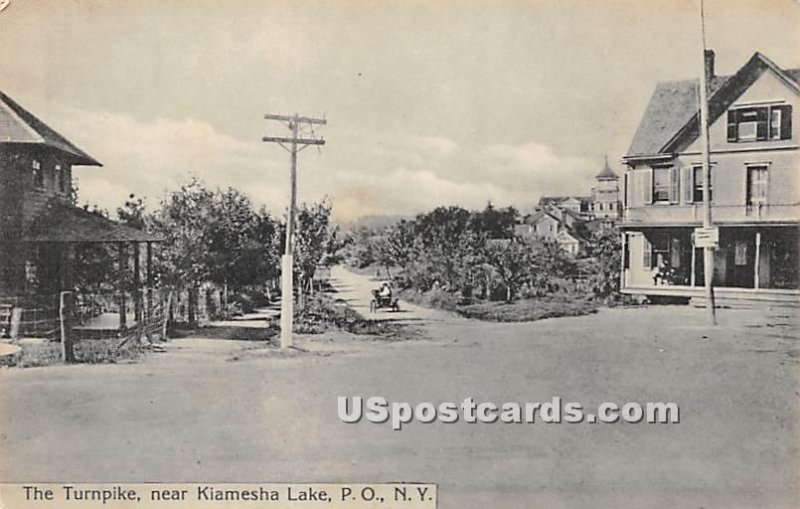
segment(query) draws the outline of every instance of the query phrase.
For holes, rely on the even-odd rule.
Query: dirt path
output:
[[[423,481],[439,483],[440,508],[525,507],[748,507],[793,508],[798,506],[798,378],[797,311],[789,309],[756,312],[721,310],[719,328],[703,326],[703,311],[681,307],[603,310],[596,315],[519,324],[490,324],[411,309],[431,340],[393,343],[327,334],[312,339],[320,350],[286,356],[236,354],[259,345],[255,342],[183,340],[170,343],[170,352],[153,354],[138,364],[0,370],[0,479],[7,481],[128,481],[247,482],[324,480],[334,482]],[[410,403],[456,401],[472,396],[479,401],[550,401],[554,395],[592,407],[604,401],[676,401],[681,407],[681,424],[659,426],[642,424],[410,424],[402,431],[365,421],[348,425],[337,418],[337,396],[374,396]],[[336,272],[341,297],[359,300],[374,282]]]
[[[374,313],[370,312],[370,302],[372,298],[372,290],[379,286],[381,280],[352,272],[341,266],[331,268],[331,284],[337,291],[336,298],[342,300],[366,318],[377,320],[392,320],[400,322],[413,322],[450,321],[459,318],[451,313],[420,307],[405,301],[400,301],[400,311],[396,312],[386,309],[381,309]]]

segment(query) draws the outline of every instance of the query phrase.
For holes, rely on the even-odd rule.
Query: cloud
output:
[[[541,194],[588,194],[591,176],[598,168],[589,160],[556,154],[549,146],[535,142],[467,146],[447,137],[346,131],[331,131],[321,155],[310,149],[301,153],[299,181],[301,201],[314,201],[327,195],[333,198],[335,217],[346,220],[369,214],[411,214],[442,205],[459,205],[470,208],[483,207],[489,200],[499,206],[513,205],[524,209],[533,205]],[[166,191],[175,188],[191,175],[196,175],[212,186],[234,187],[246,192],[257,205],[264,205],[276,215],[282,215],[288,200],[288,155],[277,147],[254,141],[244,141],[221,132],[208,123],[195,119],[159,119],[148,122],[124,115],[67,109],[56,113],[58,126],[67,137],[104,163],[104,168],[76,170],[82,202],[94,203],[113,211],[131,193],[147,197],[151,206],[156,204]]]

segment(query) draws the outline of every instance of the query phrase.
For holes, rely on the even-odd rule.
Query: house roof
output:
[[[5,94],[0,91],[0,144],[35,144],[52,147],[68,155],[74,164],[94,166],[102,166],[102,164],[72,143]]]
[[[572,199],[587,203],[592,201],[592,197],[578,196],[541,196],[538,205],[541,206],[553,205],[557,205],[566,201]]]
[[[619,179],[618,175],[611,168],[608,162],[608,158],[606,155],[603,169],[597,174],[595,178],[600,180],[607,179]]]
[[[625,157],[630,158],[659,155],[681,148],[687,139],[694,140],[698,135],[699,100],[698,96],[699,79],[672,81],[658,83],[645,110],[630,147]],[[770,69],[789,85],[800,91],[800,69],[783,70],[761,53],[756,52],[736,74],[729,76],[714,76],[709,82],[709,121],[714,122],[765,70]]]
[[[163,240],[161,237],[115,222],[98,214],[53,200],[33,219],[30,227],[21,240],[28,242],[83,242],[87,243],[138,242],[158,242]]]
[[[565,227],[558,232],[557,236],[557,240],[560,241],[565,237],[569,238],[569,239],[582,244],[586,243],[586,240],[575,232],[575,231],[569,228]]]
[[[584,222],[585,221],[584,217],[580,214],[570,209],[559,209],[562,213],[570,216],[574,219],[578,221]]]
[[[540,209],[525,219],[525,224],[532,225],[538,223],[542,218],[548,217],[554,220],[559,223],[561,222],[559,218],[555,216],[550,212],[542,209]]]

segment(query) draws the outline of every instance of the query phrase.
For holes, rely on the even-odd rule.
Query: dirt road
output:
[[[439,483],[440,508],[510,507],[798,507],[797,323],[795,310],[779,309],[768,312],[722,311],[718,329],[704,327],[702,310],[673,307],[605,310],[596,315],[523,324],[489,324],[408,308],[430,339],[391,343],[338,336],[316,337],[311,352],[287,356],[259,355],[261,344],[252,341],[178,340],[170,343],[168,353],[152,354],[137,364],[0,370],[0,479],[7,481],[324,481],[337,482],[422,481]],[[337,397],[382,395],[391,401],[460,401],[470,395],[480,401],[549,401],[554,395],[590,407],[604,401],[675,401],[681,406],[681,424],[410,424],[400,432],[368,421],[348,425],[337,418]],[[360,300],[374,283],[362,276],[336,270],[333,277],[343,299]]]

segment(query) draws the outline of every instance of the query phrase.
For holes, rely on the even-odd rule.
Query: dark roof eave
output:
[[[668,153],[646,154],[629,154],[622,157],[622,161],[626,163],[636,161],[658,160],[665,159],[673,159],[676,157],[676,153],[670,152]]]
[[[47,147],[60,153],[65,154],[73,165],[82,166],[88,166],[103,167],[103,164],[88,154],[85,153],[81,154],[66,150],[62,148],[46,142],[39,141],[35,142],[31,141],[18,141],[6,142],[0,141],[0,145],[37,146],[37,147],[42,146]]]

